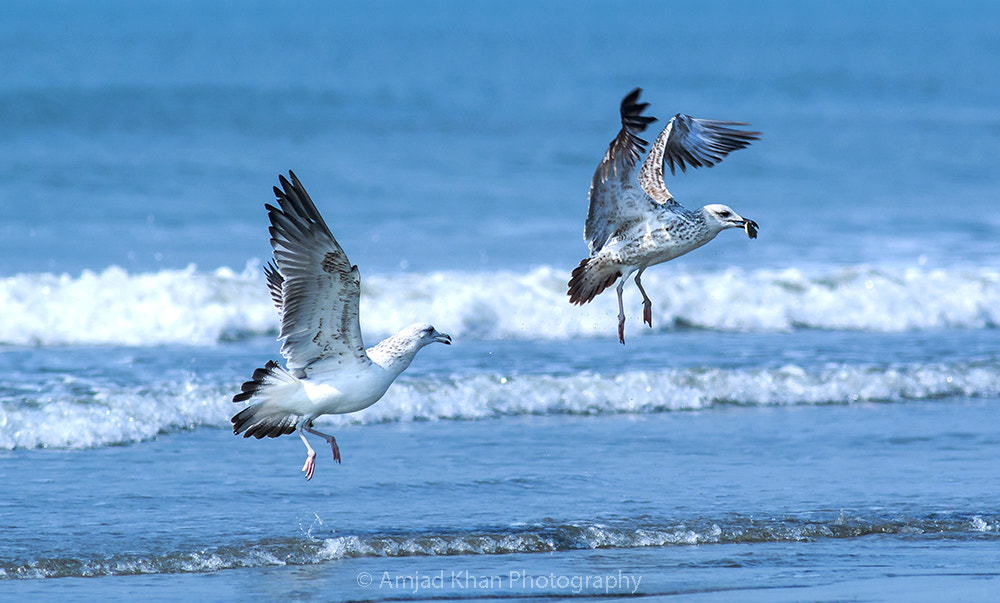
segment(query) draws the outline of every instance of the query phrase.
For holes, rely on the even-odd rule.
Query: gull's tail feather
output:
[[[297,427],[299,416],[288,412],[281,403],[299,390],[300,382],[274,361],[268,361],[264,367],[255,370],[250,381],[245,382],[241,388],[242,392],[233,397],[234,402],[252,401],[254,402],[232,417],[234,434],[261,439],[265,437],[275,438],[281,435],[293,433]]]
[[[589,302],[600,293],[612,285],[622,274],[617,266],[609,265],[605,262],[591,261],[595,258],[586,258],[580,262],[579,266],[573,270],[571,278],[568,284],[568,294],[570,298],[570,303],[581,305]]]

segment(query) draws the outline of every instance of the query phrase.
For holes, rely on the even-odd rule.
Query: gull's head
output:
[[[410,325],[401,334],[409,337],[418,343],[421,347],[435,342],[442,343],[449,345],[452,343],[451,337],[447,334],[437,331],[432,325],[421,323]]]
[[[757,237],[757,232],[758,226],[756,222],[742,217],[729,207],[722,204],[712,204],[704,206],[701,210],[707,221],[711,227],[716,228],[720,231],[729,228],[741,228],[745,230],[749,238],[754,239]]]
[[[391,337],[384,340],[377,345],[367,350],[368,357],[376,364],[397,375],[407,368],[419,350],[432,343],[438,342],[451,345],[451,336],[437,331],[432,325],[421,323],[410,325]]]

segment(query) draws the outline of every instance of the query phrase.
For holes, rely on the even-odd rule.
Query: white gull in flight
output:
[[[335,462],[342,460],[335,437],[313,429],[313,420],[322,415],[356,412],[373,405],[408,366],[421,348],[433,342],[451,344],[451,337],[425,324],[414,324],[365,351],[359,321],[360,275],[357,266],[352,266],[298,179],[289,171],[291,182],[279,175],[281,189],[273,187],[279,208],[266,203],[275,262],[264,267],[270,294],[280,314],[281,354],[286,358],[287,369],[272,361],[255,371],[232,401],[251,403],[232,418],[234,433],[259,439],[297,433],[307,447],[307,459],[302,469],[309,480],[313,476],[316,455],[304,432],[322,437],[330,444]]]
[[[572,273],[567,289],[571,303],[581,305],[590,301],[621,277],[617,289],[619,312],[618,338],[624,345],[624,314],[622,294],[625,281],[635,272],[635,283],[643,297],[644,322],[652,327],[651,302],[641,284],[641,275],[647,267],[673,259],[706,244],[726,228],[743,228],[751,239],[756,239],[758,224],[742,217],[726,205],[711,204],[694,211],[682,207],[665,187],[663,166],[668,163],[670,170],[713,166],[734,150],[744,148],[759,137],[761,133],[735,129],[746,123],[698,119],[682,114],[675,115],[657,137],[644,161],[638,164],[648,142],[638,136],[655,118],[641,115],[649,103],[637,103],[641,90],[637,87],[622,100],[621,107],[622,129],[613,141],[593,177],[589,193],[590,201],[584,236],[591,253]]]

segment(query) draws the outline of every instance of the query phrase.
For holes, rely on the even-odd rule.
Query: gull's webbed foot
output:
[[[307,480],[311,480],[313,476],[315,467],[315,458],[316,454],[313,450],[309,450],[307,454],[307,459],[302,469],[303,472],[305,472],[305,476]]]
[[[634,281],[642,296],[643,300],[643,321],[652,329],[652,311],[651,313],[652,303],[645,291],[641,281],[641,276],[644,269],[641,269],[636,275]]]
[[[305,430],[324,439],[330,444],[334,460],[339,464],[341,461],[341,455],[335,437],[331,435],[320,432],[314,429],[313,429],[311,425],[305,427]]]
[[[334,460],[339,464],[341,463],[341,457],[340,453],[339,448],[334,437],[330,435],[329,441],[332,451]]]

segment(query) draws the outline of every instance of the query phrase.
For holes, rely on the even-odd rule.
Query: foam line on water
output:
[[[103,557],[58,557],[29,560],[0,560],[0,580],[211,572],[234,568],[316,564],[338,559],[551,553],[559,551],[747,543],[772,543],[814,541],[824,539],[850,539],[869,536],[964,540],[1000,538],[1000,517],[987,513],[953,513],[946,515],[889,516],[842,512],[835,516],[731,516],[680,521],[626,521],[607,524],[590,521],[539,524],[507,528],[489,528],[395,534],[356,534],[343,536],[288,538],[195,550],[146,555],[126,553]]]
[[[899,402],[957,397],[1000,397],[1000,367],[990,363],[922,364],[876,366],[837,363],[809,369],[793,364],[772,368],[738,368],[694,367],[606,374],[584,373],[560,376],[483,373],[420,378],[401,378],[377,404],[356,414],[320,417],[316,424],[368,424],[399,421],[496,419],[511,416],[564,414],[577,415],[658,413],[712,408],[719,405],[774,406]],[[205,381],[194,375],[175,375],[164,380],[133,387],[121,386],[106,378],[58,377],[36,390],[0,389],[0,450],[37,447],[84,448],[142,441],[162,432],[205,426],[229,429],[229,417],[242,407],[229,401],[240,385],[239,377],[228,381]]]

